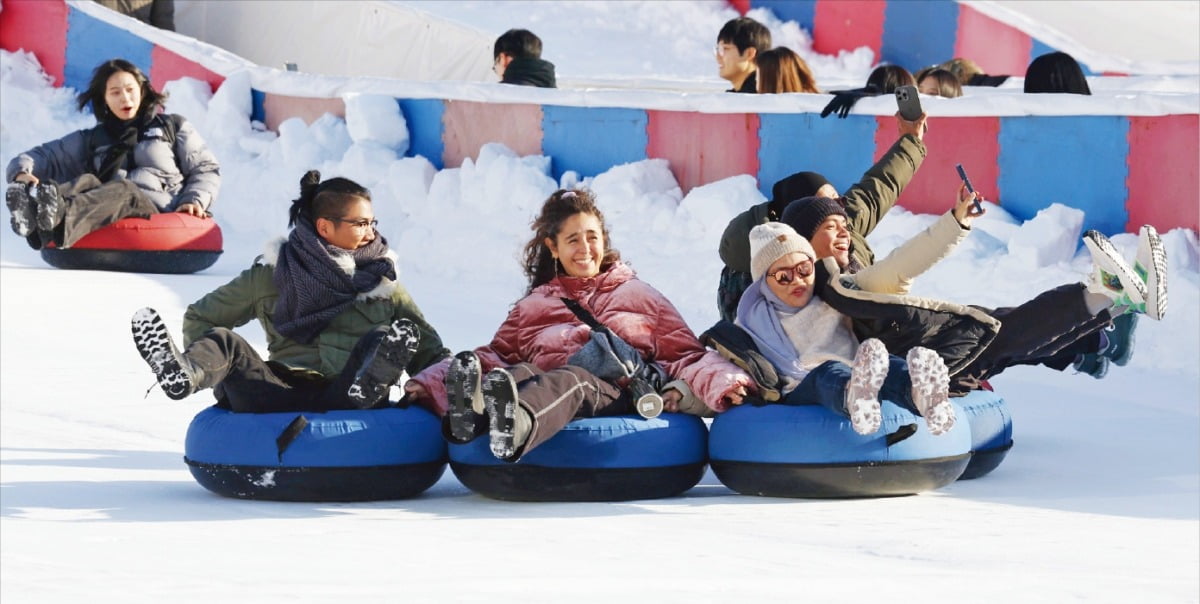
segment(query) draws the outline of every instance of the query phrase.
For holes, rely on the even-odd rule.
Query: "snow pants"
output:
[[[182,355],[203,373],[195,389],[212,388],[220,406],[230,408],[233,412],[260,413],[304,411],[322,411],[360,408],[346,395],[355,375],[368,353],[376,347],[390,327],[381,326],[364,335],[356,344],[346,365],[338,375],[329,378],[312,371],[295,370],[275,361],[264,361],[255,349],[241,336],[226,328],[218,327],[211,329],[187,347]]]
[[[634,409],[631,396],[623,389],[579,367],[568,365],[544,372],[535,365],[526,362],[507,368],[517,384],[518,404],[529,413],[533,420],[531,431],[523,448],[518,452],[518,456],[527,453],[556,434],[571,421],[578,418],[610,416],[634,413]]]
[[[1073,359],[1075,354],[1089,344],[1088,338],[1101,328],[1110,323],[1113,317],[1107,310],[1093,316],[1088,310],[1084,299],[1085,286],[1081,284],[1068,284],[1049,290],[1019,306],[1000,308],[994,310],[982,309],[1001,321],[1001,328],[993,341],[975,360],[951,377],[951,393],[965,394],[965,390],[978,389],[980,382],[1000,373],[1004,368],[1021,364],[1045,364],[1052,367],[1068,354]]]
[[[102,184],[97,177],[89,173],[67,182],[55,184],[66,209],[63,220],[52,232],[34,233],[29,236],[29,244],[37,249],[53,240],[57,247],[68,248],[93,231],[126,217],[148,218],[160,210],[132,181],[121,179]]]

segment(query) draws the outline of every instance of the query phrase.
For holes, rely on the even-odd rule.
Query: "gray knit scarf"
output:
[[[273,320],[275,328],[279,333],[302,343],[310,343],[335,317],[353,304],[358,295],[375,289],[384,277],[396,280],[395,265],[386,256],[388,247],[385,239],[379,235],[367,246],[351,251],[332,246],[317,234],[312,224],[306,220],[299,220],[281,249],[273,275],[273,281],[279,293]],[[356,270],[349,275],[335,260],[335,256],[351,256]]]

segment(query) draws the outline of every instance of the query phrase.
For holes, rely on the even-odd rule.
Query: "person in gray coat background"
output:
[[[197,131],[184,117],[159,112],[167,96],[155,90],[138,67],[122,59],[112,59],[97,66],[87,88],[76,97],[81,111],[90,104],[99,124],[41,145],[14,157],[7,167],[6,181],[11,183],[5,195],[13,230],[36,250],[51,242],[64,249],[94,230],[128,216],[147,217],[158,212],[181,212],[205,218],[220,188],[219,164]]]

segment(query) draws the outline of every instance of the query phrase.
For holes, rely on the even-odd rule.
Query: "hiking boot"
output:
[[[531,430],[532,421],[527,412],[520,408],[518,394],[515,379],[504,369],[498,368],[489,372],[483,380],[482,389],[486,412],[489,418],[489,443],[492,454],[499,459],[508,460],[513,458],[517,450],[524,445]]]
[[[56,185],[44,183],[37,186],[37,227],[40,231],[51,232],[62,222],[65,215],[65,202],[59,194]]]
[[[1138,319],[1138,314],[1128,313],[1115,317],[1110,325],[1101,331],[1101,343],[1103,344],[1098,352],[1102,356],[1106,357],[1114,364],[1125,367],[1132,358],[1134,343],[1134,334]]]
[[[847,414],[856,433],[866,435],[876,432],[882,423],[881,405],[878,399],[878,393],[887,375],[889,364],[889,354],[880,340],[872,338],[861,342],[851,366],[851,377],[847,386],[844,405]]]
[[[943,360],[935,351],[921,347],[914,347],[908,352],[907,359],[908,369],[912,385],[912,395],[913,403],[924,418],[931,434],[940,435],[950,430],[954,425],[956,420],[954,407],[949,398],[949,377],[947,368]]]
[[[476,354],[471,351],[457,353],[451,361],[444,380],[448,401],[447,415],[451,434],[453,438],[463,442],[471,441],[475,435],[476,427],[485,411],[485,406],[481,383],[481,364]]]
[[[1093,229],[1084,234],[1084,242],[1092,257],[1094,269],[1090,280],[1087,285],[1088,291],[1108,296],[1113,302],[1112,315],[1117,315],[1126,312],[1145,312],[1146,284],[1134,271],[1104,235]]]
[[[1085,353],[1078,356],[1072,365],[1078,372],[1087,374],[1097,379],[1101,379],[1105,377],[1109,369],[1110,359],[1097,353]]]
[[[22,183],[13,183],[6,189],[6,203],[11,215],[11,228],[18,236],[26,238],[35,231],[37,210],[35,201],[29,192],[33,187]]]
[[[1132,358],[1135,330],[1138,320],[1137,313],[1125,313],[1114,318],[1110,324],[1097,332],[1100,341],[1096,351],[1079,355],[1073,363],[1074,368],[1079,372],[1088,374],[1097,379],[1103,378],[1107,373],[1110,363],[1124,367]]]
[[[151,308],[144,308],[135,312],[132,318],[132,332],[134,343],[142,357],[149,365],[164,393],[173,400],[182,400],[196,391],[195,385],[201,378],[200,370],[194,366],[180,354],[159,314]]]
[[[1145,305],[1145,313],[1152,319],[1161,320],[1167,309],[1167,263],[1165,250],[1155,227],[1143,224],[1139,232],[1139,241],[1135,259],[1134,271],[1145,283],[1146,288]]]
[[[399,319],[391,324],[388,330],[378,341],[374,348],[365,356],[347,392],[347,396],[359,409],[366,409],[387,398],[391,386],[397,383],[416,350],[419,343],[420,334],[417,326],[407,319]]]

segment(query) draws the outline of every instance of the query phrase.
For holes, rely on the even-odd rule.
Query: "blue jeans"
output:
[[[845,407],[845,392],[851,377],[851,366],[839,361],[827,361],[811,371],[796,388],[786,395],[779,403],[789,405],[818,404],[828,408],[841,416],[848,417]],[[879,393],[880,400],[888,400],[918,415],[918,411],[912,400],[911,389],[912,385],[905,358],[889,354],[889,366],[887,375]]]

